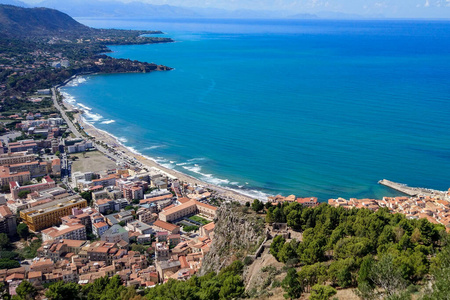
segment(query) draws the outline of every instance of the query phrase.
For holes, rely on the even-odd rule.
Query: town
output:
[[[208,183],[165,167],[123,145],[117,138],[96,128],[84,119],[86,111],[66,100],[60,88],[82,76],[100,73],[141,73],[173,70],[165,65],[109,57],[107,45],[133,45],[174,42],[169,38],[147,36],[161,31],[99,29],[89,28],[64,15],[44,9],[26,18],[6,18],[10,22],[0,22],[0,160],[0,299],[75,299],[99,299],[112,286],[113,296],[101,299],[156,299],[185,299],[185,296],[165,297],[167,290],[195,294],[192,299],[236,299],[240,298],[271,299],[285,293],[284,298],[299,298],[303,292],[315,299],[327,299],[336,294],[339,299],[379,298],[388,295],[404,299],[402,292],[429,294],[429,286],[449,286],[435,283],[449,273],[448,253],[450,249],[447,234],[450,230],[450,192],[411,187],[384,179],[378,182],[405,195],[375,199],[331,199],[322,204],[317,197],[272,195],[264,199],[255,199],[240,191]],[[4,16],[15,16],[22,8],[0,4]],[[115,291],[130,292],[125,298]],[[58,20],[41,27],[44,21]]]
[[[0,280],[7,286],[9,295],[17,295],[16,290],[24,280],[41,289],[60,282],[88,285],[101,278],[118,276],[125,286],[143,289],[155,287],[172,279],[185,281],[199,273],[213,242],[217,208],[224,202],[236,202],[249,206],[253,199],[167,170],[162,167],[147,164],[118,143],[95,135],[96,131],[83,120],[83,111],[75,108],[65,101],[59,89],[55,88],[39,90],[33,94],[28,93],[26,105],[13,106],[5,99],[0,118],[2,133],[0,137],[0,185],[2,193],[0,197],[0,234],[12,244],[3,243],[2,253],[13,253],[0,258]],[[367,209],[373,212],[385,207],[392,213],[400,213],[411,219],[426,219],[433,224],[443,224],[450,231],[449,192],[412,188],[385,180],[379,182],[408,195],[378,199],[328,199],[328,205],[348,209]],[[278,196],[268,197],[265,207],[280,207],[294,202],[311,209],[321,204],[316,197]],[[261,244],[261,251],[270,246],[270,239]],[[264,204],[256,201],[256,206]]]
[[[0,231],[15,240],[20,232],[22,246],[37,245],[33,258],[23,259],[17,267],[0,269],[0,279],[8,285],[10,294],[14,296],[16,288],[24,279],[37,286],[52,284],[59,281],[74,282],[83,285],[105,276],[119,275],[126,286],[151,287],[171,279],[186,280],[198,272],[214,238],[214,223],[217,207],[222,201],[215,191],[199,185],[186,183],[156,168],[148,168],[123,154],[113,159],[115,149],[106,150],[105,144],[79,131],[80,125],[67,119],[67,111],[43,115],[38,112],[24,111],[1,115],[5,129],[0,150],[0,184],[4,193],[0,198]],[[411,197],[385,197],[379,200],[371,199],[329,199],[328,204],[335,207],[354,208],[365,208],[375,211],[381,207],[386,207],[393,213],[401,213],[412,219],[425,218],[434,223],[448,227],[450,220],[448,193],[433,195],[419,195]],[[294,195],[285,197],[278,195],[267,199],[273,205],[296,202],[308,207],[315,207],[320,204],[315,197],[299,198]],[[50,91],[38,91],[36,97],[49,97]],[[64,103],[58,102],[56,107],[61,108]],[[16,125],[7,127],[9,121]],[[111,168],[102,169],[103,165]]]
[[[27,111],[26,119],[16,124],[16,128],[29,137],[36,135],[45,136],[43,140],[27,139],[14,142],[8,140],[0,150],[0,178],[3,191],[9,190],[8,194],[2,195],[0,208],[1,220],[0,231],[13,238],[18,232],[16,224],[25,225],[31,234],[26,244],[38,239],[41,244],[35,258],[22,261],[20,267],[0,271],[2,280],[8,283],[11,295],[23,279],[38,285],[47,284],[59,281],[89,283],[100,277],[118,274],[127,286],[152,286],[170,279],[188,279],[200,269],[203,257],[208,252],[213,236],[216,207],[209,203],[218,203],[207,189],[180,182],[155,170],[148,171],[129,165],[97,172],[87,171],[70,171],[74,163],[68,159],[71,155],[82,153],[86,160],[97,152],[93,141],[60,136],[71,132],[64,120],[56,116],[45,120]],[[14,133],[8,133],[2,139],[7,139]]]

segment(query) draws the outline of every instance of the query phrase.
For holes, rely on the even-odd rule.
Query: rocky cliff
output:
[[[235,260],[242,260],[249,255],[253,255],[265,238],[265,226],[263,218],[250,211],[248,207],[242,206],[236,203],[224,203],[217,211],[217,216],[215,222],[215,227],[213,240],[210,251],[206,256],[204,260],[201,275],[203,275],[211,271],[217,272],[224,267],[228,265]]]

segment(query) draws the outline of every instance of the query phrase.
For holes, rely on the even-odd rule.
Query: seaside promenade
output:
[[[52,95],[53,105],[60,111],[61,115],[67,124],[69,128],[75,136],[77,138],[81,138],[82,136],[80,132],[76,129],[74,125],[68,117],[65,111],[59,104],[57,100],[57,90],[54,86],[51,90],[52,91]]]

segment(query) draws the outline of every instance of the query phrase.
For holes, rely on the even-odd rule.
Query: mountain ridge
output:
[[[72,32],[81,32],[85,33],[91,31],[92,29],[78,22],[66,14],[56,10],[47,8],[27,8],[10,5],[0,5],[0,32],[7,37],[23,37],[57,35]]]

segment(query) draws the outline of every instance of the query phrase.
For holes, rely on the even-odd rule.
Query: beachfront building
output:
[[[194,200],[190,200],[182,204],[168,209],[161,212],[159,215],[160,220],[167,222],[172,222],[181,218],[199,213],[211,218],[215,218],[216,214],[217,207]]]
[[[319,203],[317,197],[308,197],[306,198],[297,198],[296,201],[297,202],[307,207],[315,207],[319,205]]]
[[[168,192],[170,193],[153,197],[146,197],[149,195],[147,194],[144,195],[144,199],[139,201],[140,205],[150,204],[154,204],[160,209],[161,209],[171,204],[174,197],[172,193]],[[170,203],[167,205],[165,205],[165,203]]]
[[[70,153],[75,153],[84,152],[92,148],[93,146],[92,142],[90,141],[81,141],[83,142],[79,142],[73,145],[67,146],[67,153],[72,154]]]
[[[78,195],[68,197],[47,203],[23,210],[20,213],[21,218],[31,231],[36,232],[47,228],[52,226],[61,224],[61,217],[67,216],[72,214],[72,208],[82,208],[87,207],[87,201]]]

